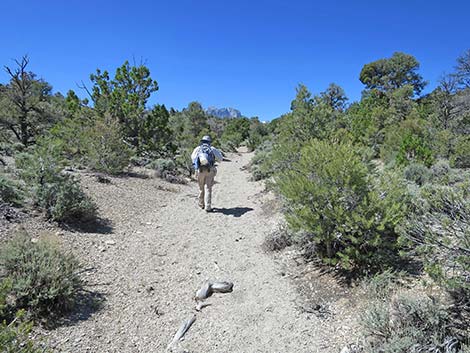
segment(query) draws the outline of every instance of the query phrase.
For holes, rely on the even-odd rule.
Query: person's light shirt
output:
[[[223,160],[223,157],[221,151],[216,148],[212,146],[210,146],[216,160],[216,161],[220,161],[219,162]],[[200,152],[201,146],[197,146],[192,153],[191,158],[192,161],[194,162]]]

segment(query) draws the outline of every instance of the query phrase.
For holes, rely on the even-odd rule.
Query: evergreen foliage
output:
[[[376,266],[383,263],[384,258],[397,249],[397,238],[394,228],[403,216],[405,206],[403,202],[404,195],[400,194],[400,182],[390,178],[386,182],[374,184],[369,175],[369,166],[363,162],[352,145],[347,143],[333,144],[328,141],[314,140],[302,148],[300,160],[292,165],[291,169],[278,176],[277,182],[280,191],[286,201],[287,219],[290,225],[295,229],[307,232],[312,242],[316,245],[318,253],[326,263],[339,264],[346,269],[352,269],[358,267]],[[385,186],[389,189],[384,191]]]

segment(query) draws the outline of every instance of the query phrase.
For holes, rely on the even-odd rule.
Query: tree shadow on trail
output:
[[[253,208],[245,207],[235,207],[233,208],[213,208],[213,212],[216,213],[222,213],[222,214],[236,217],[240,217],[244,215],[246,213],[254,210]]]

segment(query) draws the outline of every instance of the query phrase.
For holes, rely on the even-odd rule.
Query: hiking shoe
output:
[[[208,212],[213,212],[213,209],[211,208],[206,208],[205,211]]]

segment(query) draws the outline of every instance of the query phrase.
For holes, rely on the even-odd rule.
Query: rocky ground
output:
[[[330,274],[322,272],[303,258],[294,248],[278,253],[266,253],[261,246],[266,236],[277,228],[281,219],[272,195],[265,192],[262,182],[251,182],[246,168],[252,153],[231,154],[219,167],[213,201],[214,213],[206,213],[197,207],[197,185],[193,182],[186,185],[173,185],[143,173],[121,178],[110,178],[110,183],[99,183],[93,175],[82,175],[82,184],[98,204],[101,218],[97,223],[84,228],[71,227],[63,228],[43,222],[41,217],[28,217],[20,223],[35,236],[54,236],[83,263],[83,277],[86,283],[86,290],[76,311],[52,329],[40,329],[37,333],[56,352],[297,352],[339,352],[345,344],[355,342],[360,289],[347,287]],[[234,283],[233,292],[225,294],[216,293],[206,301],[212,305],[195,312],[195,292],[207,280],[226,280]],[[196,320],[181,341],[166,349],[182,322],[196,314]]]

